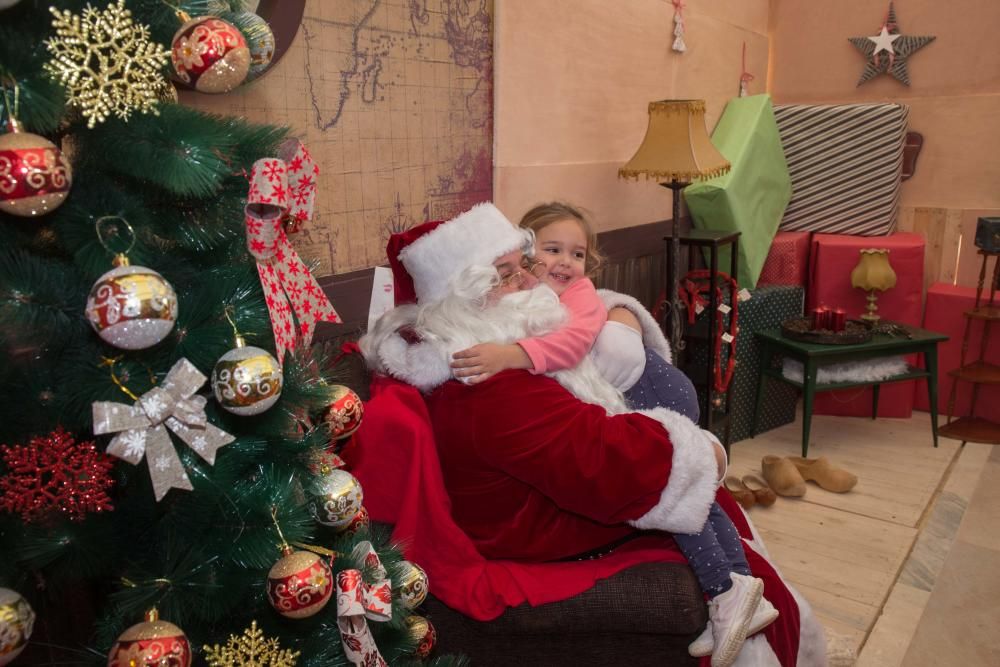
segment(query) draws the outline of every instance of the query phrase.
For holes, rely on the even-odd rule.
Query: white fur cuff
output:
[[[638,300],[631,296],[604,289],[599,289],[598,294],[609,311],[616,307],[624,307],[637,317],[641,326],[644,345],[658,353],[667,363],[672,363],[672,356],[670,347],[660,327],[652,316]]]
[[[671,472],[658,503],[643,516],[628,523],[640,529],[654,529],[677,533],[694,534],[701,531],[707,519],[710,507],[714,500],[718,483],[718,469],[714,453],[714,437],[700,428],[688,418],[665,408],[659,407],[651,410],[643,410],[639,412],[661,423],[669,435],[673,449]]]

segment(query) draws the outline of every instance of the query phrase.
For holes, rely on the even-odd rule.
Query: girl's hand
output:
[[[469,384],[475,384],[483,381],[501,371],[509,369],[531,369],[533,365],[525,351],[518,344],[511,344],[505,345],[493,343],[483,343],[455,353],[451,365],[455,377]]]

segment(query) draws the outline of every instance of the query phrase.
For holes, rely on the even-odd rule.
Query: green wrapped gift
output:
[[[741,287],[754,288],[791,195],[791,183],[769,95],[731,99],[712,134],[712,143],[732,164],[731,171],[721,176],[693,184],[684,189],[684,197],[696,228],[717,231],[740,231],[738,273],[737,279]],[[720,251],[720,267],[729,267],[729,247]]]

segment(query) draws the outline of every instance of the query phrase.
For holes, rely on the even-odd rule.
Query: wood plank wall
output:
[[[981,216],[1000,216],[1000,211],[983,209],[960,209],[917,207],[901,207],[897,225],[898,231],[917,232],[926,238],[925,263],[925,289],[934,282],[943,282],[965,286],[975,286],[978,280],[981,259],[973,242],[977,220]]]

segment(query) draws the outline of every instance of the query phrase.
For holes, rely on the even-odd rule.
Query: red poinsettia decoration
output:
[[[51,434],[34,438],[26,445],[0,445],[0,451],[7,470],[0,480],[0,509],[9,513],[19,513],[25,522],[35,522],[58,513],[75,520],[83,520],[87,514],[113,510],[113,506],[107,493],[113,483],[110,474],[113,463],[112,457],[98,451],[92,441],[77,443],[71,435],[58,426]]]

